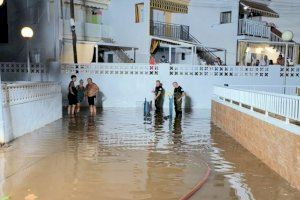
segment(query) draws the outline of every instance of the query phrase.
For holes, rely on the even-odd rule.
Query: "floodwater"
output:
[[[211,124],[209,110],[195,110],[186,112],[181,119],[171,120],[158,116],[144,123],[142,110],[136,109],[105,109],[93,117],[89,116],[86,111],[74,118],[66,117],[24,136],[1,148],[0,149],[0,199],[5,196],[12,200],[32,200],[36,199],[49,200],[177,200],[193,188],[196,183],[203,177],[207,169],[206,163],[213,169],[207,182],[191,199],[218,200],[253,200],[293,200],[300,199],[300,191],[289,186],[289,184],[222,131]]]

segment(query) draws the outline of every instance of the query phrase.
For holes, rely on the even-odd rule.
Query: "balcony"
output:
[[[167,23],[161,22],[157,22],[151,21],[150,24],[150,34],[153,36],[161,37],[170,39],[174,40],[178,40],[189,41],[191,40],[189,32],[189,26],[176,24]]]
[[[79,40],[96,42],[102,39],[103,38],[110,38],[110,26],[105,25],[101,24],[97,24],[80,22],[76,22],[76,31],[77,39]],[[70,39],[72,38],[72,34],[70,28],[70,24],[68,20],[65,20],[63,23],[63,28],[64,32],[63,33],[63,37],[66,39]]]
[[[246,19],[241,19],[239,20],[238,35],[252,36],[253,37],[267,38],[269,39],[271,31],[269,27],[263,22]]]

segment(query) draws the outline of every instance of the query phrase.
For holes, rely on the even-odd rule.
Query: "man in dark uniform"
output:
[[[155,104],[156,112],[160,112],[162,111],[163,103],[163,91],[164,91],[161,83],[158,79],[156,82],[156,86],[154,91],[155,97],[154,96]]]
[[[182,89],[177,82],[173,82],[174,92],[174,104],[175,108],[176,116],[178,116],[182,114],[182,99],[185,95],[184,91]]]

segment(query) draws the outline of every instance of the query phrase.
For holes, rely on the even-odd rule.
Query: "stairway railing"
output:
[[[189,34],[189,41],[190,41],[196,44],[199,49],[200,47],[200,55],[201,59],[204,59],[205,60],[207,64],[214,64],[215,61],[217,57],[211,50],[206,47],[196,38],[191,34]]]
[[[114,47],[114,49],[110,48],[109,48],[110,50],[115,52],[117,56],[122,62],[127,63],[133,63],[133,61],[127,53],[120,47]],[[115,41],[111,38],[105,38],[104,41],[108,43],[115,43]]]

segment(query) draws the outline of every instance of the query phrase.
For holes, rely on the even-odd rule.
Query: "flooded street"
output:
[[[210,120],[210,114],[208,110],[195,110],[185,113],[181,119],[170,120],[160,116],[154,117],[145,123],[141,109],[111,109],[107,108],[100,112],[94,117],[89,116],[86,111],[73,118],[66,116],[62,119],[34,132],[19,138],[0,149],[0,197],[9,196],[11,200],[33,199],[50,200],[144,200],[148,199],[159,200],[177,200],[192,189],[204,175],[207,169],[206,162],[212,170],[207,183],[190,199],[219,200],[270,200],[295,200],[300,199],[300,191],[294,189],[283,179],[223,132],[212,124]]]

